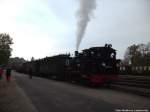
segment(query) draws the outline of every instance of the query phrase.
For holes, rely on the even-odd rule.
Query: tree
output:
[[[0,65],[3,64],[9,63],[8,62],[8,60],[11,55],[12,48],[10,46],[13,44],[12,39],[9,35],[10,34],[2,33],[0,35]]]
[[[125,60],[127,64],[137,65],[138,60],[140,53],[138,49],[139,49],[139,45],[134,45],[136,44],[130,46],[127,48],[124,58],[125,56]]]
[[[9,58],[9,62],[8,63],[10,67],[11,65],[11,68],[16,69],[20,67],[21,66],[23,66],[21,65],[27,61],[23,58],[15,57],[13,58]]]
[[[146,44],[141,44],[135,45],[135,44],[128,47],[125,53],[124,60],[125,63],[129,65],[129,63],[132,65],[137,66],[141,66],[150,65],[150,43]]]

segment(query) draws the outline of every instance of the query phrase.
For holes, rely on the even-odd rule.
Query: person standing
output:
[[[7,68],[6,71],[6,78],[7,82],[9,82],[11,77],[11,68]]]
[[[0,67],[0,81],[2,78],[3,70],[4,69]]]
[[[32,79],[32,71],[30,67],[29,70],[29,79]]]

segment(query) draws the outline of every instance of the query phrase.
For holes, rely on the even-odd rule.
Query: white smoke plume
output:
[[[96,9],[96,0],[78,0],[79,2],[79,8],[77,12],[77,33],[76,37],[77,35],[76,50],[78,50],[82,39],[84,36],[85,31],[89,21],[90,21],[91,16],[94,9]]]

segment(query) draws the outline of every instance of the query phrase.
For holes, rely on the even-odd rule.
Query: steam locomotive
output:
[[[45,58],[24,63],[19,69],[18,71],[24,73],[42,77],[55,79],[59,80],[70,81],[78,82],[90,85],[95,85],[110,84],[113,82],[118,80],[118,74],[117,63],[119,63],[119,60],[116,59],[116,50],[112,48],[113,47],[109,44],[107,44],[103,47],[94,47],[87,49],[82,50],[82,52],[75,51],[75,55],[76,56],[72,57],[68,54],[59,55]]]

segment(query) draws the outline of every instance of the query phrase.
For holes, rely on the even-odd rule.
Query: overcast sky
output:
[[[23,57],[26,59],[30,59],[32,56],[36,58],[41,58],[46,56],[50,56],[61,53],[66,53],[71,52],[72,54],[75,49],[76,41],[76,22],[77,24],[76,16],[76,12],[78,8],[78,0],[0,0],[0,33],[7,32],[13,38],[14,44],[12,47],[13,48],[12,57],[17,57],[15,56]],[[150,0],[97,0],[97,8],[94,12],[93,17],[89,23],[85,34],[80,46],[80,50],[91,47],[96,46],[102,46],[106,43],[110,43],[117,51],[117,57],[122,58],[127,47],[133,44],[150,42]]]

